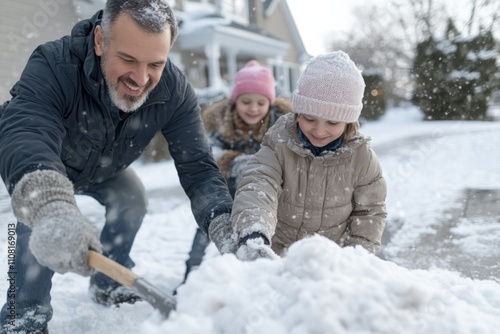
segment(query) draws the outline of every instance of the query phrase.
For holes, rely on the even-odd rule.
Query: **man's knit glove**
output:
[[[273,251],[269,245],[269,240],[262,233],[254,232],[244,237],[239,240],[238,245],[238,249],[236,253],[237,258],[243,261],[252,261],[256,260],[260,258],[265,258],[273,260],[280,257]]]
[[[213,219],[210,223],[208,230],[209,237],[211,241],[213,241],[221,254],[231,253],[235,253],[237,248],[236,236],[231,225],[230,214],[228,213],[223,213]]]
[[[88,266],[87,261],[88,250],[92,249],[101,252],[101,246],[97,232],[81,214],[76,204],[72,182],[58,172],[47,170],[42,170],[26,174],[16,185],[12,194],[12,205],[14,213],[17,219],[32,229],[29,245],[30,250],[39,263],[59,273],[72,272],[87,276],[93,273],[93,269]]]

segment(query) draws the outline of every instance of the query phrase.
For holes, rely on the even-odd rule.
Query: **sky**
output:
[[[313,56],[317,55],[326,51],[325,40],[332,31],[348,31],[351,27],[353,21],[352,16],[352,9],[358,4],[362,3],[362,0],[337,0],[333,1],[315,0],[288,0],[287,3],[298,28],[307,51]]]
[[[306,48],[307,51],[313,56],[327,51],[327,45],[324,44],[332,33],[339,33],[346,32],[353,29],[353,10],[359,5],[368,3],[362,0],[337,0],[333,1],[315,0],[287,0],[288,5]],[[469,0],[441,0],[446,3],[449,11],[453,16],[462,18],[469,15],[470,11]],[[377,4],[381,4],[388,3],[390,0],[377,0]],[[492,14],[488,11],[488,15]]]
[[[381,120],[361,125],[361,132],[372,137],[372,145],[381,163],[388,186],[387,207],[389,215],[386,230],[390,236],[377,256],[369,254],[361,248],[343,248],[317,235],[294,244],[283,258],[273,261],[240,262],[234,255],[219,256],[214,246],[210,246],[205,260],[197,271],[192,272],[186,284],[178,289],[178,307],[166,320],[146,302],[114,308],[105,308],[92,302],[87,295],[88,279],[74,274],[54,275],[52,293],[54,316],[49,325],[50,332],[60,334],[153,334],[176,333],[186,334],[247,333],[299,334],[314,333],[415,333],[440,334],[497,333],[500,326],[500,225],[498,216],[452,219],[451,211],[462,207],[464,191],[500,189],[500,158],[497,144],[500,140],[500,122],[423,121],[420,112],[414,108],[389,109]],[[183,280],[184,268],[196,227],[189,203],[180,186],[172,160],[156,164],[146,164],[139,161],[132,165],[148,190],[150,206],[131,253],[137,266],[132,270],[168,294]],[[4,294],[7,288],[7,223],[15,223],[6,189],[0,184],[0,218],[4,233],[0,233],[0,269],[0,294]],[[104,210],[94,199],[77,195],[77,202],[80,209],[97,228],[102,227]],[[467,270],[475,266],[480,271],[481,278]],[[492,265],[481,265],[487,260],[493,260]]]

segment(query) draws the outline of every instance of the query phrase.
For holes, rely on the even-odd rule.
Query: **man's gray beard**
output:
[[[149,92],[146,92],[137,99],[139,100],[126,100],[126,98],[121,98],[115,88],[108,83],[108,80],[105,79],[110,97],[112,103],[120,110],[128,113],[136,111],[140,107],[144,104],[147,99],[149,95]]]
[[[120,110],[127,113],[130,113],[135,111],[145,103],[149,96],[150,91],[145,92],[137,99],[130,97],[131,100],[126,100],[126,98],[121,98],[118,93],[116,89],[110,84],[105,71],[105,64],[106,60],[104,55],[102,55],[100,63],[101,68],[101,72],[102,72],[106,83],[112,104],[116,106]]]

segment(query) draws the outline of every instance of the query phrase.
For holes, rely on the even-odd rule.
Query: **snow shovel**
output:
[[[88,257],[88,262],[89,266],[104,274],[110,278],[118,282],[123,285],[132,289],[136,292],[162,314],[166,319],[169,315],[170,311],[175,310],[176,306],[176,301],[174,297],[164,293],[143,278],[139,276],[129,269],[95,251],[89,250]]]

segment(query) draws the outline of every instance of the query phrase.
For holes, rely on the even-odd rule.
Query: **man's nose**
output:
[[[141,64],[136,67],[136,68],[133,73],[133,76],[130,78],[135,81],[138,86],[143,87],[147,84],[149,80],[149,76],[147,66]]]

